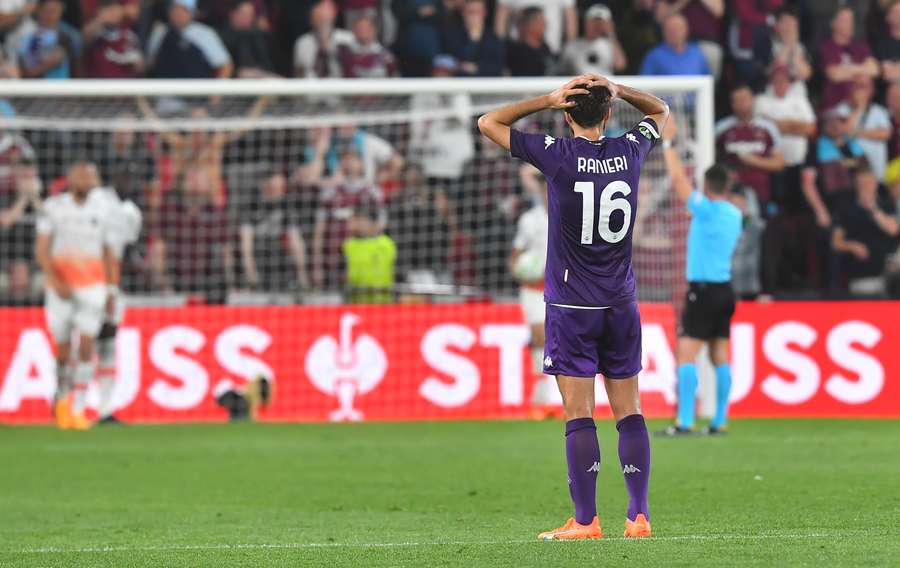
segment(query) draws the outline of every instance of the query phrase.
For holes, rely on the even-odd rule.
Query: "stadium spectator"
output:
[[[886,33],[881,35],[876,46],[876,53],[881,65],[881,70],[884,80],[890,83],[900,80],[900,2],[892,2],[885,15]]]
[[[546,19],[541,9],[537,7],[527,7],[520,12],[518,24],[518,38],[507,42],[507,68],[512,76],[543,76],[548,74],[555,64],[555,58],[545,39]]]
[[[721,75],[723,52],[721,43],[725,12],[725,0],[660,0],[656,8],[656,14],[658,21],[663,22],[670,15],[678,13],[684,16],[690,24],[690,34],[691,40],[697,43],[707,60],[708,66],[713,76],[717,78]]]
[[[811,103],[806,94],[806,89],[800,81],[791,81],[791,69],[786,64],[776,64],[769,72],[769,85],[764,93],[755,98],[755,114],[774,123],[781,136],[781,149],[784,155],[785,169],[782,175],[776,176],[775,191],[776,199],[794,212],[802,202],[802,197],[799,192],[787,190],[799,187],[800,170],[806,159],[809,140],[816,133],[816,117]]]
[[[763,59],[758,56],[760,46],[768,40],[774,20],[773,13],[782,6],[784,0],[732,0],[730,6],[733,13],[732,22],[728,31],[729,49],[734,60],[736,72],[741,82],[756,86],[764,77]]]
[[[381,78],[397,76],[397,65],[393,54],[378,42],[375,20],[371,17],[363,15],[357,18],[352,27],[353,40],[338,47],[338,56],[344,77],[353,78]]]
[[[852,190],[854,172],[866,163],[864,150],[859,142],[850,132],[849,119],[849,109],[843,104],[826,112],[823,117],[823,127],[821,133],[809,153],[803,172],[803,192],[816,218],[817,224],[824,229],[831,227],[833,212],[842,205]]]
[[[32,32],[36,26],[34,21],[31,17],[37,5],[37,0],[1,0],[0,5],[0,45],[2,49],[4,58],[14,60],[18,57],[18,50],[24,36]]]
[[[404,76],[418,77],[427,76],[431,70],[431,60],[441,52],[441,34],[440,30],[442,6],[441,0],[398,0],[393,3],[394,11],[399,29],[399,36],[394,48]]]
[[[34,163],[35,156],[31,147],[23,137],[3,132],[0,136],[0,268],[6,275],[9,281],[8,295],[10,300],[23,301],[28,300],[32,288],[31,275],[31,268],[34,258],[33,248],[35,237],[35,216],[41,208],[41,186]]]
[[[900,225],[894,215],[893,205],[890,201],[878,199],[878,180],[874,172],[866,165],[857,169],[855,175],[855,199],[849,201],[836,212],[834,229],[832,233],[832,248],[844,257],[850,293],[858,297],[883,297],[885,293],[884,273],[887,257],[898,248],[896,238],[900,232]]]
[[[891,83],[887,89],[885,99],[887,108],[891,117],[892,129],[892,135],[888,143],[888,152],[889,160],[893,160],[900,157],[900,84],[896,83]]]
[[[251,25],[266,33],[271,32],[271,24],[269,18],[268,0],[198,0],[198,13],[203,16],[203,21],[214,28],[224,28],[230,19],[232,10],[244,2],[248,2],[253,9],[253,19]]]
[[[486,24],[487,9],[484,0],[466,0],[461,11],[462,19],[458,22],[452,22],[449,28],[446,42],[447,52],[458,60],[457,76],[499,76],[503,74],[506,60],[505,45]]]
[[[447,260],[449,248],[449,205],[446,194],[442,191],[429,188],[420,166],[411,163],[405,168],[402,191],[390,202],[388,231],[398,247],[397,273],[401,281],[413,286],[420,285],[425,286],[447,281]]]
[[[311,30],[298,38],[294,46],[294,68],[296,77],[318,78],[342,77],[343,72],[338,55],[340,47],[353,43],[353,34],[346,30],[334,27],[337,16],[337,8],[333,0],[320,0],[310,11]]]
[[[343,241],[341,248],[343,253],[346,269],[346,281],[349,292],[346,299],[351,303],[362,303],[366,304],[389,303],[393,301],[393,289],[395,282],[395,267],[397,255],[397,247],[392,238],[384,233],[383,210],[371,203],[358,203],[348,224],[349,237]]]
[[[220,36],[230,56],[234,66],[234,75],[238,78],[260,78],[271,77],[275,75],[274,63],[270,53],[269,40],[268,34],[258,26],[258,18],[254,2],[247,0],[235,3],[228,15],[228,23],[220,30]]]
[[[411,96],[410,107],[413,117],[410,127],[410,159],[419,163],[430,184],[444,189],[459,182],[465,166],[474,156],[474,144],[471,123],[473,115],[471,97],[466,93],[443,94],[439,93],[418,93]],[[434,61],[432,74],[436,77],[451,77],[456,69],[455,60],[449,56],[437,56]],[[442,115],[435,116],[436,111]]]
[[[144,71],[144,59],[139,38],[130,27],[132,22],[127,19],[124,5],[118,0],[101,0],[96,16],[84,27],[83,34],[85,47],[84,60],[84,73],[89,78],[102,78],[131,79],[140,77]]]
[[[575,0],[498,0],[495,15],[495,32],[499,38],[517,39],[531,44],[534,40],[525,40],[522,35],[522,28],[511,29],[510,22],[520,22],[525,12],[537,8],[543,15],[544,25],[541,30],[544,42],[553,54],[558,54],[566,42],[573,40],[577,36],[578,28],[578,17]]]
[[[607,4],[613,12],[618,30],[628,30],[620,38],[627,62],[626,74],[635,75],[639,73],[640,67],[647,53],[660,42],[659,26],[654,11],[658,0],[607,0]]]
[[[828,110],[843,101],[848,97],[852,88],[854,78],[860,75],[876,78],[879,73],[878,63],[872,56],[867,42],[854,36],[854,12],[848,8],[842,8],[836,12],[831,21],[831,36],[820,44],[818,52],[818,61],[825,74],[825,83],[821,94],[820,107]]]
[[[688,22],[683,15],[676,13],[667,17],[662,25],[663,33],[663,42],[649,52],[644,59],[639,72],[643,75],[706,75],[710,73],[706,58],[701,50],[695,43],[688,41],[689,33]]]
[[[268,176],[260,186],[258,195],[249,203],[240,203],[240,250],[245,281],[250,288],[280,291],[298,287],[305,290],[309,285],[306,262],[306,247],[301,231],[296,209],[289,198],[286,176],[279,172]]]
[[[368,18],[374,21],[378,16],[379,4],[379,0],[338,0],[340,11],[347,26],[352,29],[356,21],[361,18]]]
[[[836,258],[830,252],[832,237],[831,233],[834,216],[852,197],[854,172],[865,164],[864,152],[858,141],[849,135],[847,107],[839,106],[825,112],[820,135],[810,150],[801,175],[801,189],[813,215],[817,229],[815,244],[809,251],[813,262],[810,273],[814,287],[835,290],[839,283],[839,267]]]
[[[587,73],[592,73],[602,75],[608,75],[623,72],[627,65],[627,59],[616,34],[616,30],[610,9],[605,4],[595,4],[586,11],[584,21],[584,35],[569,42],[565,47],[560,58],[560,66],[559,73],[577,75]]]
[[[799,20],[795,12],[789,9],[782,9],[778,13],[774,28],[774,33],[771,40],[770,57],[772,67],[782,65],[788,67],[792,78],[805,88],[805,82],[811,78],[813,72],[808,51],[801,41],[800,36]]]
[[[355,147],[351,145],[344,145],[339,154],[339,166],[331,176],[324,176],[330,134],[326,129],[317,134],[314,144],[314,155],[305,168],[304,176],[307,181],[318,184],[320,188],[320,199],[313,233],[312,252],[312,264],[313,282],[315,286],[332,288],[341,285],[341,246],[350,233],[352,219],[357,210],[377,211],[375,217],[383,230],[387,224],[383,195],[380,189],[366,178],[364,163]]]
[[[81,37],[79,32],[61,20],[66,6],[61,0],[41,0],[36,12],[36,28],[23,36],[19,49],[23,77],[29,78],[66,79],[71,77],[81,52]]]
[[[718,158],[735,169],[738,180],[754,190],[764,212],[768,211],[768,205],[772,198],[770,177],[772,173],[779,172],[784,168],[785,162],[781,147],[781,137],[776,125],[769,120],[755,115],[753,91],[747,86],[739,86],[731,92],[731,103],[732,115],[724,118],[717,123],[715,129],[717,152]]]
[[[166,192],[160,214],[150,230],[149,238],[150,242],[149,253],[151,267],[156,285],[164,291],[203,295],[208,303],[223,303],[231,283],[233,259],[230,243],[233,237],[229,229],[228,219],[223,209],[215,204],[217,187],[213,186],[204,171],[191,167],[180,174],[172,190]]]
[[[782,138],[782,148],[787,168],[803,164],[807,154],[808,139],[814,135],[816,130],[816,117],[811,103],[801,82],[792,80],[792,71],[786,64],[777,64],[769,71],[769,84],[765,92],[755,97],[754,107],[756,115],[771,121],[777,126]]]
[[[805,43],[814,47],[831,34],[832,19],[840,9],[847,8],[853,11],[854,17],[853,35],[860,35],[864,33],[868,16],[869,5],[886,2],[890,0],[845,0],[804,0],[792,3],[799,5],[802,11]]]
[[[359,129],[353,125],[344,125],[334,130],[333,137],[331,129],[326,129],[330,141],[323,158],[324,175],[331,176],[339,170],[341,153],[347,148],[353,148],[363,164],[363,178],[368,183],[384,186],[397,179],[402,169],[403,159],[397,151],[386,140],[372,133]],[[311,163],[316,160],[315,145],[306,148],[306,162]]]
[[[219,131],[212,132],[201,129],[195,129],[185,134],[174,130],[164,130],[161,135],[169,150],[168,162],[171,168],[169,175],[170,179],[176,179],[189,169],[194,169],[206,175],[208,185],[217,188],[214,201],[221,207],[226,201],[223,170],[224,152],[227,145],[237,141],[245,134],[245,130]],[[247,113],[246,118],[249,122],[261,116],[268,102],[268,97],[260,97]],[[157,115],[145,98],[138,98],[138,105],[144,117],[154,123],[161,124]],[[195,120],[209,120],[209,112],[205,107],[199,106],[190,110],[190,119]]]
[[[737,297],[747,300],[758,298],[762,291],[761,268],[763,236],[766,225],[755,191],[751,188],[737,182],[734,170],[729,169],[729,173],[732,179],[732,185],[728,200],[740,210],[743,218],[741,234],[737,243],[732,260],[732,285]]]
[[[873,100],[875,92],[874,82],[870,77],[862,75],[855,79],[850,95],[844,104],[848,116],[848,127],[853,136],[857,139],[865,154],[869,166],[876,175],[879,182],[883,181],[888,159],[888,153],[887,144],[892,134],[892,122],[887,109]]]
[[[128,123],[138,118],[129,114],[118,115],[112,132],[97,149],[94,159],[108,184],[114,188],[123,200],[131,200],[148,216],[147,223],[151,221],[152,213],[147,211],[146,196],[151,191],[150,185],[156,178],[156,166],[154,158],[147,145],[145,136],[134,131]]]
[[[157,23],[150,36],[147,47],[147,57],[151,76],[157,78],[230,78],[233,71],[233,65],[230,55],[219,37],[213,29],[194,20],[196,8],[196,0],[173,0],[168,15],[168,24]]]
[[[7,284],[0,289],[0,306],[11,307],[39,306],[42,302],[41,294],[35,290],[35,288],[29,263],[23,262],[17,262],[4,267]]]

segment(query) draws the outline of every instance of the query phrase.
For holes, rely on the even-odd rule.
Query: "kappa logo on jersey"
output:
[[[363,419],[363,413],[354,407],[354,401],[357,395],[366,394],[375,388],[385,376],[388,366],[387,356],[383,348],[375,338],[366,334],[359,335],[353,340],[353,328],[363,320],[354,313],[343,313],[339,323],[339,336],[337,340],[332,336],[322,336],[315,341],[307,352],[305,362],[305,370],[311,382],[317,389],[338,399],[339,408],[328,415],[331,421],[358,421]]]
[[[599,472],[600,470],[600,463],[599,461],[595,461],[591,467],[586,470],[586,472]]]
[[[639,473],[642,471],[641,470],[634,466],[630,464],[624,466],[623,470],[623,474]]]
[[[545,147],[545,150],[549,148],[556,141],[554,137],[547,135],[545,135],[544,143]]]
[[[550,356],[546,356],[543,362],[545,367],[551,367],[553,364],[553,362]]]
[[[635,135],[634,134],[629,132],[629,133],[626,134],[626,139],[634,143],[638,143],[638,141]]]

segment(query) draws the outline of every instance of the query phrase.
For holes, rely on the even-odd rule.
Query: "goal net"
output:
[[[337,81],[0,82],[0,298],[4,307],[0,313],[0,421],[45,421],[55,382],[53,346],[40,309],[45,282],[34,258],[35,222],[42,200],[66,190],[68,168],[81,160],[96,164],[104,184],[141,209],[141,236],[123,251],[121,288],[128,307],[116,340],[116,404],[124,418],[154,421],[219,419],[227,415],[220,405],[230,392],[253,398],[247,390],[262,381],[272,388],[271,403],[259,409],[259,417],[276,420],[399,419],[524,416],[535,378],[527,354],[530,338],[517,303],[518,285],[510,272],[510,252],[519,217],[537,202],[540,182],[522,164],[483,139],[475,127],[477,116],[499,105],[554,89],[563,79],[533,79]],[[642,172],[633,258],[645,317],[657,321],[671,348],[674,322],[671,305],[681,297],[687,216],[673,198],[660,152],[652,153]],[[678,149],[692,174],[712,162],[712,82],[707,78],[634,78],[620,80],[665,98],[679,121]],[[648,397],[659,396],[660,409],[672,402],[672,354],[648,361]],[[561,113],[542,112],[519,123],[521,130],[567,136]],[[607,135],[619,135],[643,118],[634,109],[618,100]]]

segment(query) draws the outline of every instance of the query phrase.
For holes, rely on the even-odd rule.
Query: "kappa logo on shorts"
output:
[[[553,362],[550,356],[546,356],[543,362],[545,367],[551,367],[553,364]]]

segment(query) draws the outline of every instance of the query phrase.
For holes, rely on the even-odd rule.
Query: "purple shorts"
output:
[[[637,302],[601,309],[586,309],[570,308],[547,304],[545,323],[544,373],[551,375],[562,375],[574,377],[594,377],[598,372],[608,379],[625,379],[636,375],[642,370],[642,337],[640,315]]]

